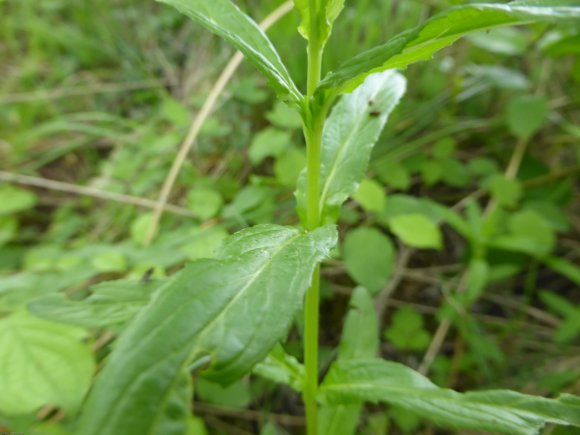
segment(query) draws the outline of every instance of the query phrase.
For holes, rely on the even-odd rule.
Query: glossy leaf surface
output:
[[[333,110],[324,127],[321,155],[321,184],[320,211],[330,221],[334,221],[340,206],[347,198],[356,192],[366,172],[372,150],[390,114],[406,90],[406,80],[393,70],[369,76],[362,85],[351,94],[343,96]],[[303,173],[299,181],[297,196],[299,213],[304,214],[306,199],[306,177]]]
[[[549,399],[527,395],[505,390],[459,393],[452,390],[439,388],[429,380],[411,369],[400,364],[377,359],[359,359],[361,360],[341,361],[334,364],[322,385],[321,392],[325,399],[332,403],[364,400],[374,402],[384,402],[399,406],[430,420],[439,425],[450,427],[481,430],[497,433],[530,435],[535,434],[548,422],[563,424],[580,425],[580,398],[569,395],[562,395],[557,399]]]
[[[248,60],[258,68],[266,77],[273,88],[280,97],[298,104],[301,100],[301,96],[270,40],[252,19],[242,11],[230,0],[159,0],[160,2],[169,4],[194,21],[227,41],[244,54]]]
[[[129,326],[119,340],[88,399],[78,432],[83,435],[125,433],[156,433],[171,434],[180,432],[170,428],[179,426],[166,404],[185,370],[189,366],[199,369],[210,363],[207,376],[222,383],[229,383],[250,370],[252,366],[264,358],[277,341],[285,335],[310,283],[313,270],[317,262],[324,258],[336,241],[336,230],[329,226],[307,233],[292,228],[273,225],[262,225],[240,231],[227,239],[215,260],[199,260],[189,265],[161,289],[153,300]]]
[[[395,36],[386,43],[361,53],[346,62],[334,72],[329,73],[321,82],[319,92],[335,88],[339,92],[350,92],[371,73],[396,68],[403,68],[413,63],[429,59],[438,51],[450,45],[469,32],[502,26],[524,24],[540,21],[550,22],[565,19],[580,19],[580,8],[577,2],[530,0],[526,1],[515,1],[508,4],[490,3],[474,3],[455,7],[431,18],[421,25]]]

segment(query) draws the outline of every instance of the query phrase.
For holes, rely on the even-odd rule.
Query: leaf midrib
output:
[[[248,289],[255,281],[260,274],[272,264],[276,256],[280,254],[280,252],[304,234],[296,230],[296,234],[292,236],[275,250],[263,264],[255,273],[247,276],[251,276],[250,280],[236,293],[234,297],[230,299],[217,315],[204,326],[196,336],[195,340],[199,342],[205,337],[211,328],[217,321],[222,319],[225,314],[236,301],[243,296]]]
[[[338,165],[343,156],[345,150],[356,132],[367,118],[366,112],[360,110],[358,119],[344,141],[339,146],[334,158],[332,160],[332,164],[331,169],[326,178],[319,202],[319,213],[322,214],[323,212],[329,189],[332,184],[331,182],[336,175]],[[375,97],[380,92],[379,88],[366,99],[368,101]]]

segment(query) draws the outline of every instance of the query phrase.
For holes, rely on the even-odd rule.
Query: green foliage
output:
[[[510,179],[498,174],[497,174],[489,178],[489,189],[494,200],[499,204],[508,207],[515,207],[522,195],[522,190],[521,183],[517,180]]]
[[[373,357],[377,354],[379,346],[378,327],[378,321],[372,297],[364,287],[356,287],[353,292],[350,303],[350,308],[347,314],[339,347],[338,361],[346,361],[361,358],[368,358]],[[327,404],[321,408],[318,422],[320,434],[331,435],[335,434],[346,435],[355,434],[362,410],[362,404]]]
[[[249,152],[250,161],[255,165],[260,163],[267,157],[279,157],[287,149],[290,144],[290,137],[289,133],[272,128],[267,128],[256,135],[250,145]]]
[[[393,217],[389,221],[390,227],[394,234],[400,238],[404,243],[410,246],[420,248],[429,248],[440,249],[442,246],[442,237],[439,228],[428,218],[421,214],[401,214]]]
[[[356,192],[366,171],[372,150],[391,112],[395,107],[405,91],[406,81],[399,73],[389,71],[371,76],[352,94],[344,95],[332,111],[327,121],[322,140],[321,192],[319,206],[323,216],[331,221],[335,220],[340,206],[350,196]],[[304,217],[306,204],[306,172],[298,181],[297,197],[299,213]]]
[[[69,299],[62,293],[51,294],[35,300],[28,305],[29,310],[36,316],[56,322],[65,323],[90,328],[100,328],[125,323],[134,317],[149,302],[154,292],[165,282],[161,280],[143,281],[125,280],[120,280],[101,283],[91,288],[92,294],[81,301],[73,301]]]
[[[195,393],[203,400],[210,403],[226,407],[237,408],[243,408],[247,406],[251,399],[251,392],[248,383],[243,380],[239,380],[225,387],[219,384],[201,378],[195,381]]]
[[[253,372],[263,377],[282,384],[288,385],[297,391],[302,392],[304,380],[304,367],[298,362],[296,358],[286,353],[281,345],[277,344],[263,361],[259,363],[254,367]]]
[[[548,114],[548,108],[546,100],[542,97],[527,95],[512,98],[507,104],[505,116],[507,125],[512,134],[519,138],[528,138],[538,131],[541,126],[546,122]]]
[[[492,246],[500,248],[528,254],[535,257],[542,258],[550,254],[554,247],[555,241],[555,235],[553,230],[540,215],[530,210],[525,210],[512,214],[507,222],[508,228],[507,234],[496,238],[491,242]]]
[[[194,214],[202,220],[207,220],[217,215],[221,208],[223,203],[223,199],[219,193],[213,189],[209,188],[197,188],[190,191],[187,198],[187,204]]]
[[[408,367],[381,359],[385,355],[415,365],[419,352],[437,345],[444,324],[455,329],[449,356],[438,356],[431,366],[434,378],[463,391],[489,384],[547,392],[573,391],[576,372],[566,370],[580,327],[572,285],[580,283],[580,268],[575,264],[573,211],[578,160],[576,114],[567,102],[574,91],[580,8],[577,1],[516,0],[509,3],[437,2],[385,2],[329,0],[294,0],[307,46],[304,60],[295,37],[296,17],[279,20],[269,37],[231,0],[163,0],[238,49],[266,80],[249,75],[243,66],[219,98],[220,109],[208,119],[180,171],[152,243],[153,212],[132,210],[133,205],[152,209],[192,116],[201,106],[212,77],[223,68],[223,46],[165,7],[121,2],[110,6],[70,4],[63,0],[37,4],[9,0],[0,21],[1,48],[16,61],[3,71],[0,136],[0,179],[34,186],[34,190],[0,184],[0,427],[25,433],[134,434],[222,433],[220,419],[192,417],[192,399],[224,407],[264,407],[260,434],[283,433],[284,419],[268,419],[267,412],[301,413],[295,392],[303,396],[307,434],[386,433],[393,426],[406,433],[433,431],[425,420],[441,426],[506,433],[536,433],[547,423],[580,426],[580,399],[570,394],[548,399],[502,390],[460,393],[436,385]],[[467,34],[471,44],[407,71],[409,82],[395,70],[427,59]],[[264,16],[272,5],[267,2],[243,2],[255,16]],[[534,335],[549,330],[556,342],[536,350]],[[349,287],[354,283],[342,332],[338,333]],[[364,414],[365,401],[390,405]],[[412,249],[397,251],[386,231]],[[27,175],[83,184],[49,183]],[[344,236],[341,252],[334,252],[338,232]],[[539,314],[538,297],[553,315]],[[505,26],[539,23],[523,31]],[[392,314],[385,302],[403,304]],[[266,81],[279,99],[272,104]],[[319,370],[330,370],[319,387]],[[442,323],[433,343],[431,327]],[[46,94],[37,91],[36,83],[48,86]],[[512,69],[522,61],[527,74]],[[504,176],[498,162],[510,162]],[[297,218],[291,192],[296,186]],[[95,358],[101,368],[93,382]],[[548,281],[554,292],[539,291]],[[411,27],[433,10],[437,14]],[[253,421],[242,428],[257,432]],[[72,192],[88,196],[72,201]],[[325,310],[319,322],[320,296]]]
[[[449,427],[482,430],[499,433],[512,434],[535,434],[547,422],[580,425],[578,409],[580,403],[575,396],[563,395],[556,399],[546,399],[503,390],[495,390],[483,392],[473,392],[461,394],[451,390],[439,388],[420,374],[402,365],[378,359],[361,359],[335,363],[324,380],[321,391],[327,401],[343,403],[363,401],[384,402],[403,407],[414,413],[427,417],[437,424]]]
[[[382,211],[385,205],[385,195],[382,186],[378,183],[369,179],[364,179],[360,184],[358,190],[353,195],[353,199],[358,202],[365,211],[370,212],[378,212]]]
[[[315,10],[313,11],[310,9],[312,2],[308,0],[294,0],[295,7],[300,13],[302,20],[298,30],[304,38],[308,40],[312,38],[316,38],[320,40],[321,46],[324,46],[330,35],[331,29],[334,22],[344,7],[344,0],[314,0]]]
[[[0,197],[2,200],[0,203],[0,217],[32,208],[36,204],[37,200],[36,196],[30,192],[26,190],[5,185],[7,186],[0,186]]]
[[[320,91],[336,89],[342,92],[350,92],[360,84],[369,73],[396,68],[401,68],[416,62],[430,59],[434,53],[452,44],[468,32],[500,26],[524,24],[531,21],[552,21],[563,18],[568,19],[580,17],[580,10],[563,2],[555,5],[550,1],[545,2],[520,0],[506,4],[477,3],[454,7],[428,20],[424,24],[395,36],[385,44],[361,53],[346,62],[335,71],[327,75],[320,84]]]
[[[75,412],[79,407],[91,383],[95,365],[90,348],[82,340],[86,335],[85,330],[40,319],[23,312],[17,312],[0,320],[0,345],[5,351],[0,354],[0,370],[3,374],[0,378],[0,412],[11,415],[36,412],[44,405],[53,405],[61,407],[68,412]]]
[[[424,350],[429,345],[431,338],[429,334],[424,328],[424,324],[423,317],[410,307],[403,307],[396,312],[393,317],[391,326],[385,332],[385,338],[396,348],[403,350]]]
[[[365,287],[373,294],[378,293],[385,285],[391,274],[393,266],[395,253],[393,245],[389,238],[376,229],[360,227],[350,232],[345,239],[343,247],[343,255],[346,269],[349,275],[353,278],[355,282]]]
[[[175,427],[182,427],[185,415],[172,411],[168,396],[175,400],[175,387],[180,391],[188,365],[211,364],[205,376],[222,384],[228,384],[250,370],[252,366],[264,358],[277,341],[284,336],[309,284],[315,264],[327,255],[337,238],[333,227],[324,227],[310,233],[273,225],[263,225],[244,230],[227,239],[215,260],[202,260],[192,263],[168,282],[153,302],[145,308],[119,339],[107,364],[90,394],[78,429],[79,433],[113,433],[128,427],[135,433],[154,431],[173,433]],[[285,306],[284,310],[275,310],[274,306]],[[142,409],[152,410],[143,416]],[[129,389],[132,395],[124,394]]]
[[[239,9],[235,4],[228,0],[218,0],[210,2],[199,0],[160,0],[163,2],[173,6],[193,20],[226,40],[243,53],[266,77],[271,85],[282,99],[287,99],[295,104],[300,104],[301,96],[279,56],[269,39],[259,28],[256,23]]]
[[[294,147],[290,147],[276,159],[274,166],[274,171],[276,178],[281,185],[293,188],[296,184],[298,178],[306,165],[306,159],[302,151]]]
[[[558,328],[553,338],[558,342],[563,343],[571,342],[580,335],[580,308],[571,303],[567,300],[552,292],[543,291],[539,294],[542,300],[551,310],[559,315],[564,317],[564,321]]]

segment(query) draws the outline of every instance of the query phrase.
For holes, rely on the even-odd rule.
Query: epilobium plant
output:
[[[293,0],[301,18],[299,30],[307,42],[308,71],[306,93],[299,90],[266,34],[230,0],[162,0],[235,46],[265,76],[278,97],[293,106],[301,115],[307,152],[307,167],[297,183],[296,198],[302,228],[263,225],[247,228],[229,237],[214,259],[199,260],[186,267],[156,292],[153,298],[121,334],[112,353],[98,377],[85,404],[77,432],[82,435],[137,434],[185,434],[192,396],[192,372],[226,385],[251,371],[289,384],[304,396],[308,435],[353,433],[364,401],[383,402],[405,408],[440,425],[513,434],[535,434],[546,422],[580,426],[580,398],[567,394],[550,400],[504,390],[462,393],[440,388],[410,368],[377,357],[376,321],[369,294],[361,287],[355,290],[339,354],[320,385],[318,372],[319,266],[337,242],[336,220],[342,203],[355,192],[366,171],[372,149],[391,112],[405,92],[406,79],[396,70],[432,57],[434,53],[472,31],[500,26],[580,18],[578,2],[519,0],[507,4],[477,3],[454,7],[368,51],[362,52],[322,78],[321,67],[325,45],[345,0]],[[295,315],[304,305],[304,367],[286,356],[277,343],[285,337]],[[355,322],[366,322],[370,335],[352,338],[351,324]]]

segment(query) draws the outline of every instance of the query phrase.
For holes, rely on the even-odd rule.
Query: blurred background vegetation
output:
[[[428,365],[430,376],[440,385],[460,390],[503,387],[537,394],[580,393],[580,185],[580,30],[539,25],[476,34],[437,55],[433,62],[418,64],[405,71],[409,89],[378,143],[366,181],[341,213],[340,228],[343,244],[324,270],[321,343],[323,371],[335,354],[350,294],[356,285],[365,285],[376,297],[380,316],[382,356],[418,368],[445,314],[460,304],[473,315],[455,322]],[[146,243],[153,207],[179,147],[210,90],[234,51],[171,9],[157,3],[132,0],[0,0],[0,316],[17,310],[36,298],[60,291],[72,299],[83,299],[95,283],[126,277],[141,278],[151,267],[156,278],[169,275],[187,261],[210,256],[225,235],[250,224],[269,222],[297,224],[293,187],[305,160],[299,118],[267,89],[263,80],[250,66],[243,63],[225,89],[180,172],[153,243]],[[209,433],[302,433],[301,399],[289,390],[252,377],[225,389],[201,379],[196,385],[196,413]],[[324,70],[330,71],[343,61],[459,1],[361,0],[348,2],[329,41]],[[295,29],[299,18],[293,11],[267,31],[297,82],[304,89],[305,47]],[[435,429],[400,410],[369,407],[360,428],[360,433],[436,433]],[[56,411],[15,420],[0,414],[0,428],[26,427],[34,420],[67,424],[68,416]],[[281,3],[271,0],[239,1],[240,6],[259,21]],[[111,336],[93,330],[99,359],[108,352]],[[300,359],[299,321],[284,348]]]

